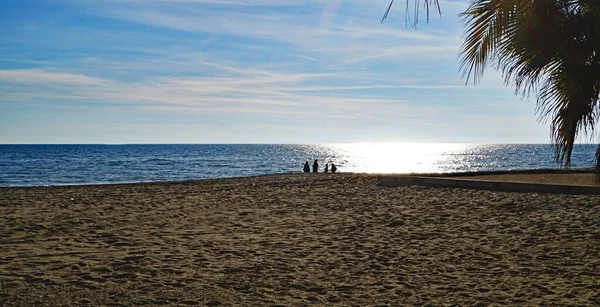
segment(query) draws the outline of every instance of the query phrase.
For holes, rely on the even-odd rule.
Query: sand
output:
[[[523,173],[521,174],[481,175],[471,176],[462,176],[458,178],[463,179],[481,180],[490,181],[500,181],[517,182],[530,183],[551,184],[566,185],[589,186],[598,186],[594,173],[585,173],[541,174],[531,174]]]
[[[321,306],[492,305],[600,306],[600,196],[533,194],[409,186],[393,188],[376,186],[376,176],[348,174],[287,174],[234,179],[173,183],[0,189],[0,306],[129,305],[283,306]]]

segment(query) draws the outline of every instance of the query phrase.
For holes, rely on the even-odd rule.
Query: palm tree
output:
[[[600,113],[600,0],[472,0],[469,8],[461,15],[466,28],[465,39],[461,49],[461,70],[467,82],[471,77],[474,83],[479,82],[487,65],[502,71],[505,83],[509,85],[515,85],[516,93],[526,97],[532,95],[537,96],[537,111],[541,120],[551,119],[551,133],[555,146],[556,159],[567,167],[571,164],[571,155],[575,140],[580,132],[592,136]],[[600,145],[596,152],[596,175],[600,181]],[[439,3],[434,0],[424,0],[428,12],[430,4],[439,7]],[[384,17],[386,17],[394,1],[392,1]],[[414,0],[417,5],[419,0]]]
[[[533,94],[537,97],[537,110],[541,120],[551,118],[551,134],[555,144],[556,159],[568,167],[571,162],[571,155],[576,137],[581,132],[592,135],[600,113],[599,97],[600,91],[600,0],[473,0],[467,10],[461,14],[467,29],[465,39],[461,51],[461,69],[468,82],[471,76],[475,83],[479,81],[488,63],[497,69],[501,70],[506,84],[515,86],[516,92],[524,97]],[[600,145],[596,154],[596,175],[600,179]]]

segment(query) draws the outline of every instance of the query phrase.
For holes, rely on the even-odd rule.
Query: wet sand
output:
[[[512,305],[585,306],[600,305],[600,196],[533,194],[409,186],[393,188],[378,187],[376,176],[348,174],[285,174],[233,179],[173,183],[27,188],[0,188],[0,306],[133,305],[281,306],[346,305],[353,306],[452,305]]]

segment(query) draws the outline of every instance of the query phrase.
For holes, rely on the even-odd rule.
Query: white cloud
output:
[[[379,108],[395,109],[401,108],[404,113],[424,114],[426,108],[400,99],[370,95],[359,91],[367,89],[385,88],[385,86],[359,86],[353,87],[317,86],[305,85],[305,81],[316,82],[330,76],[330,74],[286,74],[274,71],[263,71],[258,75],[252,71],[239,68],[235,75],[227,77],[190,77],[174,74],[168,78],[160,77],[142,81],[120,82],[76,74],[49,72],[41,70],[0,70],[0,81],[5,84],[0,87],[2,94],[0,101],[4,102],[45,100],[60,104],[70,101],[74,103],[93,102],[117,106],[124,104],[139,110],[156,110],[176,112],[195,112],[209,114],[261,113],[293,118],[300,116],[309,116],[319,109],[317,116],[321,118],[347,118],[362,119],[375,118],[380,112]]]
[[[79,74],[49,72],[37,69],[24,70],[0,70],[0,81],[10,83],[44,84],[80,85],[106,85],[107,81],[102,79]]]
[[[77,60],[81,63],[86,64],[94,64],[101,63],[103,60],[101,58],[95,57],[84,57]]]
[[[111,0],[114,2],[137,3],[148,3],[153,2],[157,3],[178,4],[210,4],[230,6],[267,6],[271,7],[276,6],[283,6],[281,7],[290,6],[298,6],[303,4],[306,0],[284,0],[286,1],[278,0],[119,0]]]
[[[196,34],[211,35],[208,39],[204,39],[203,45],[214,43],[215,37],[226,35],[253,39],[255,45],[261,44],[284,43],[297,51],[299,56],[323,58],[324,62],[344,64],[375,60],[389,60],[413,57],[423,60],[432,55],[444,55],[451,51],[454,58],[460,45],[460,33],[418,31],[411,28],[393,27],[386,24],[380,25],[374,16],[372,22],[365,24],[365,17],[343,15],[343,19],[333,17],[345,1],[336,1],[330,2],[316,1],[264,1],[263,4],[275,7],[285,4],[298,6],[313,13],[298,11],[280,11],[264,10],[260,13],[248,12],[242,9],[219,9],[203,6],[201,4],[225,2],[234,6],[245,5],[249,3],[245,1],[187,1],[179,0],[174,2],[182,5],[167,8],[136,2],[136,5],[123,6],[115,5],[97,9],[93,13],[135,23]],[[360,5],[373,8],[368,4],[347,2],[353,5]],[[166,0],[150,2],[171,2]]]

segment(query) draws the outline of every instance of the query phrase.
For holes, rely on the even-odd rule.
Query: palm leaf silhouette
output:
[[[580,134],[592,136],[600,114],[600,0],[471,0],[468,9],[460,15],[466,28],[463,44],[460,53],[460,70],[467,84],[471,79],[475,85],[482,79],[485,68],[489,66],[502,72],[505,84],[515,86],[515,93],[524,97],[535,95],[537,111],[540,121],[550,120],[551,135],[555,145],[555,156],[557,161],[563,163],[567,168],[571,163],[571,157],[576,138]],[[441,15],[438,0],[424,0],[428,21],[430,5],[436,6]],[[597,180],[600,180],[600,145],[595,156]],[[386,19],[393,4],[392,0],[381,22]],[[418,10],[415,10],[415,23],[418,22]],[[414,0],[417,8],[420,0]]]
[[[576,138],[579,134],[592,135],[599,115],[600,67],[600,1],[577,0],[556,0],[534,1],[512,0],[474,0],[462,16],[467,29],[465,39],[461,49],[461,58],[460,68],[467,83],[472,76],[474,84],[479,82],[486,66],[490,64],[495,68],[501,70],[506,84],[515,86],[516,92],[524,97],[535,93],[537,99],[537,111],[541,121],[551,118],[551,134],[555,144],[556,159],[568,167],[571,162],[571,155]],[[596,157],[597,169],[597,178],[600,178],[600,168],[598,164],[600,153],[600,146]]]

